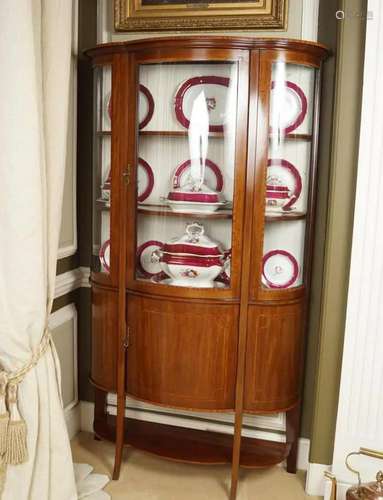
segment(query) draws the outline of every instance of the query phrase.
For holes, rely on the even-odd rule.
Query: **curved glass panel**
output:
[[[136,279],[175,286],[206,288],[230,288],[230,260],[232,241],[232,222],[238,78],[237,63],[199,63],[144,64],[139,67],[139,75],[137,131],[138,136],[137,187]]]
[[[305,246],[305,235],[311,168],[311,158],[315,80],[316,70],[308,67],[278,62],[273,64],[270,97],[270,108],[268,161],[266,173],[265,226],[262,271],[262,286],[271,289],[284,289],[303,285]]]
[[[93,167],[93,225],[92,270],[96,272],[110,273],[110,219],[111,195],[111,115],[112,111],[111,100],[111,65],[95,67],[94,76],[94,89],[95,103]]]

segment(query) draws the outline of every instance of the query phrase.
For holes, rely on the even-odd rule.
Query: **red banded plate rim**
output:
[[[99,256],[101,263],[108,273],[109,271],[110,273],[110,259],[108,264],[106,257],[105,255],[108,248],[109,246],[110,248],[110,239],[107,239],[102,245],[99,251]],[[109,254],[109,260],[110,258],[110,252]]]
[[[148,181],[147,184],[144,189],[142,189],[141,193],[137,193],[137,200],[140,204],[141,203],[146,199],[148,198],[152,191],[154,186],[154,176],[153,171],[149,164],[144,160],[142,158],[138,158],[138,166],[143,168],[146,172]]]

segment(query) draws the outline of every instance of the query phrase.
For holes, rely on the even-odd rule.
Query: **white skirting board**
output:
[[[337,485],[337,500],[345,500],[346,498],[346,493],[349,488],[350,488],[351,484],[342,482],[338,482]],[[331,498],[331,481],[327,479],[325,479],[324,484],[324,500],[330,500]]]
[[[184,417],[175,416],[170,417],[161,413],[147,412],[145,416],[140,410],[127,409],[126,415],[135,418],[142,418],[150,421],[194,428],[200,428],[201,423],[197,425],[195,420]],[[79,431],[93,432],[94,403],[80,401],[80,422]],[[298,459],[297,464],[299,470],[307,470],[309,464],[308,460],[310,444],[309,440],[305,438],[300,438],[298,446]],[[251,430],[245,433],[249,435],[253,432],[255,433],[250,437],[259,436],[266,439],[271,439],[280,441],[284,440],[284,436],[277,432],[271,430],[257,429],[255,431]],[[221,432],[228,432],[227,424],[215,423],[213,428],[210,422],[208,428],[206,422],[202,422],[204,430],[211,430]],[[112,407],[109,412],[112,413]]]
[[[331,466],[322,464],[314,463],[308,463],[307,470],[305,491],[309,495],[323,496],[325,489],[325,477],[324,475],[325,471],[331,470]]]
[[[325,471],[331,471],[332,467],[330,465],[326,465],[313,463],[309,463],[308,466],[306,478],[306,493],[309,495],[323,496],[325,500],[330,500],[331,496],[332,482],[324,476]],[[337,500],[345,500],[347,491],[354,483],[350,483],[339,481],[337,481]],[[355,476],[355,483],[357,482],[357,476]]]

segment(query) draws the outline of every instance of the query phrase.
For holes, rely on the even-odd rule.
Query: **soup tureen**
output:
[[[223,251],[219,244],[210,239],[204,232],[204,226],[196,221],[187,225],[185,233],[181,238],[176,238],[164,244],[162,249],[154,251],[152,255],[152,259],[160,263],[161,268],[171,279],[169,284],[177,286],[184,286],[206,288],[211,288],[215,286],[214,281],[229,263],[229,255]]]

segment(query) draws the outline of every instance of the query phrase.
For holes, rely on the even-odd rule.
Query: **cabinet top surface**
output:
[[[254,49],[283,49],[310,52],[314,54],[321,59],[325,59],[329,55],[329,51],[325,45],[315,42],[295,39],[279,38],[244,37],[230,36],[212,36],[180,36],[148,38],[136,40],[100,44],[84,52],[90,57],[95,57],[104,55],[129,51],[136,51],[148,49],[155,49],[169,47],[179,47],[186,46],[190,48],[212,48],[243,49],[247,50]]]

